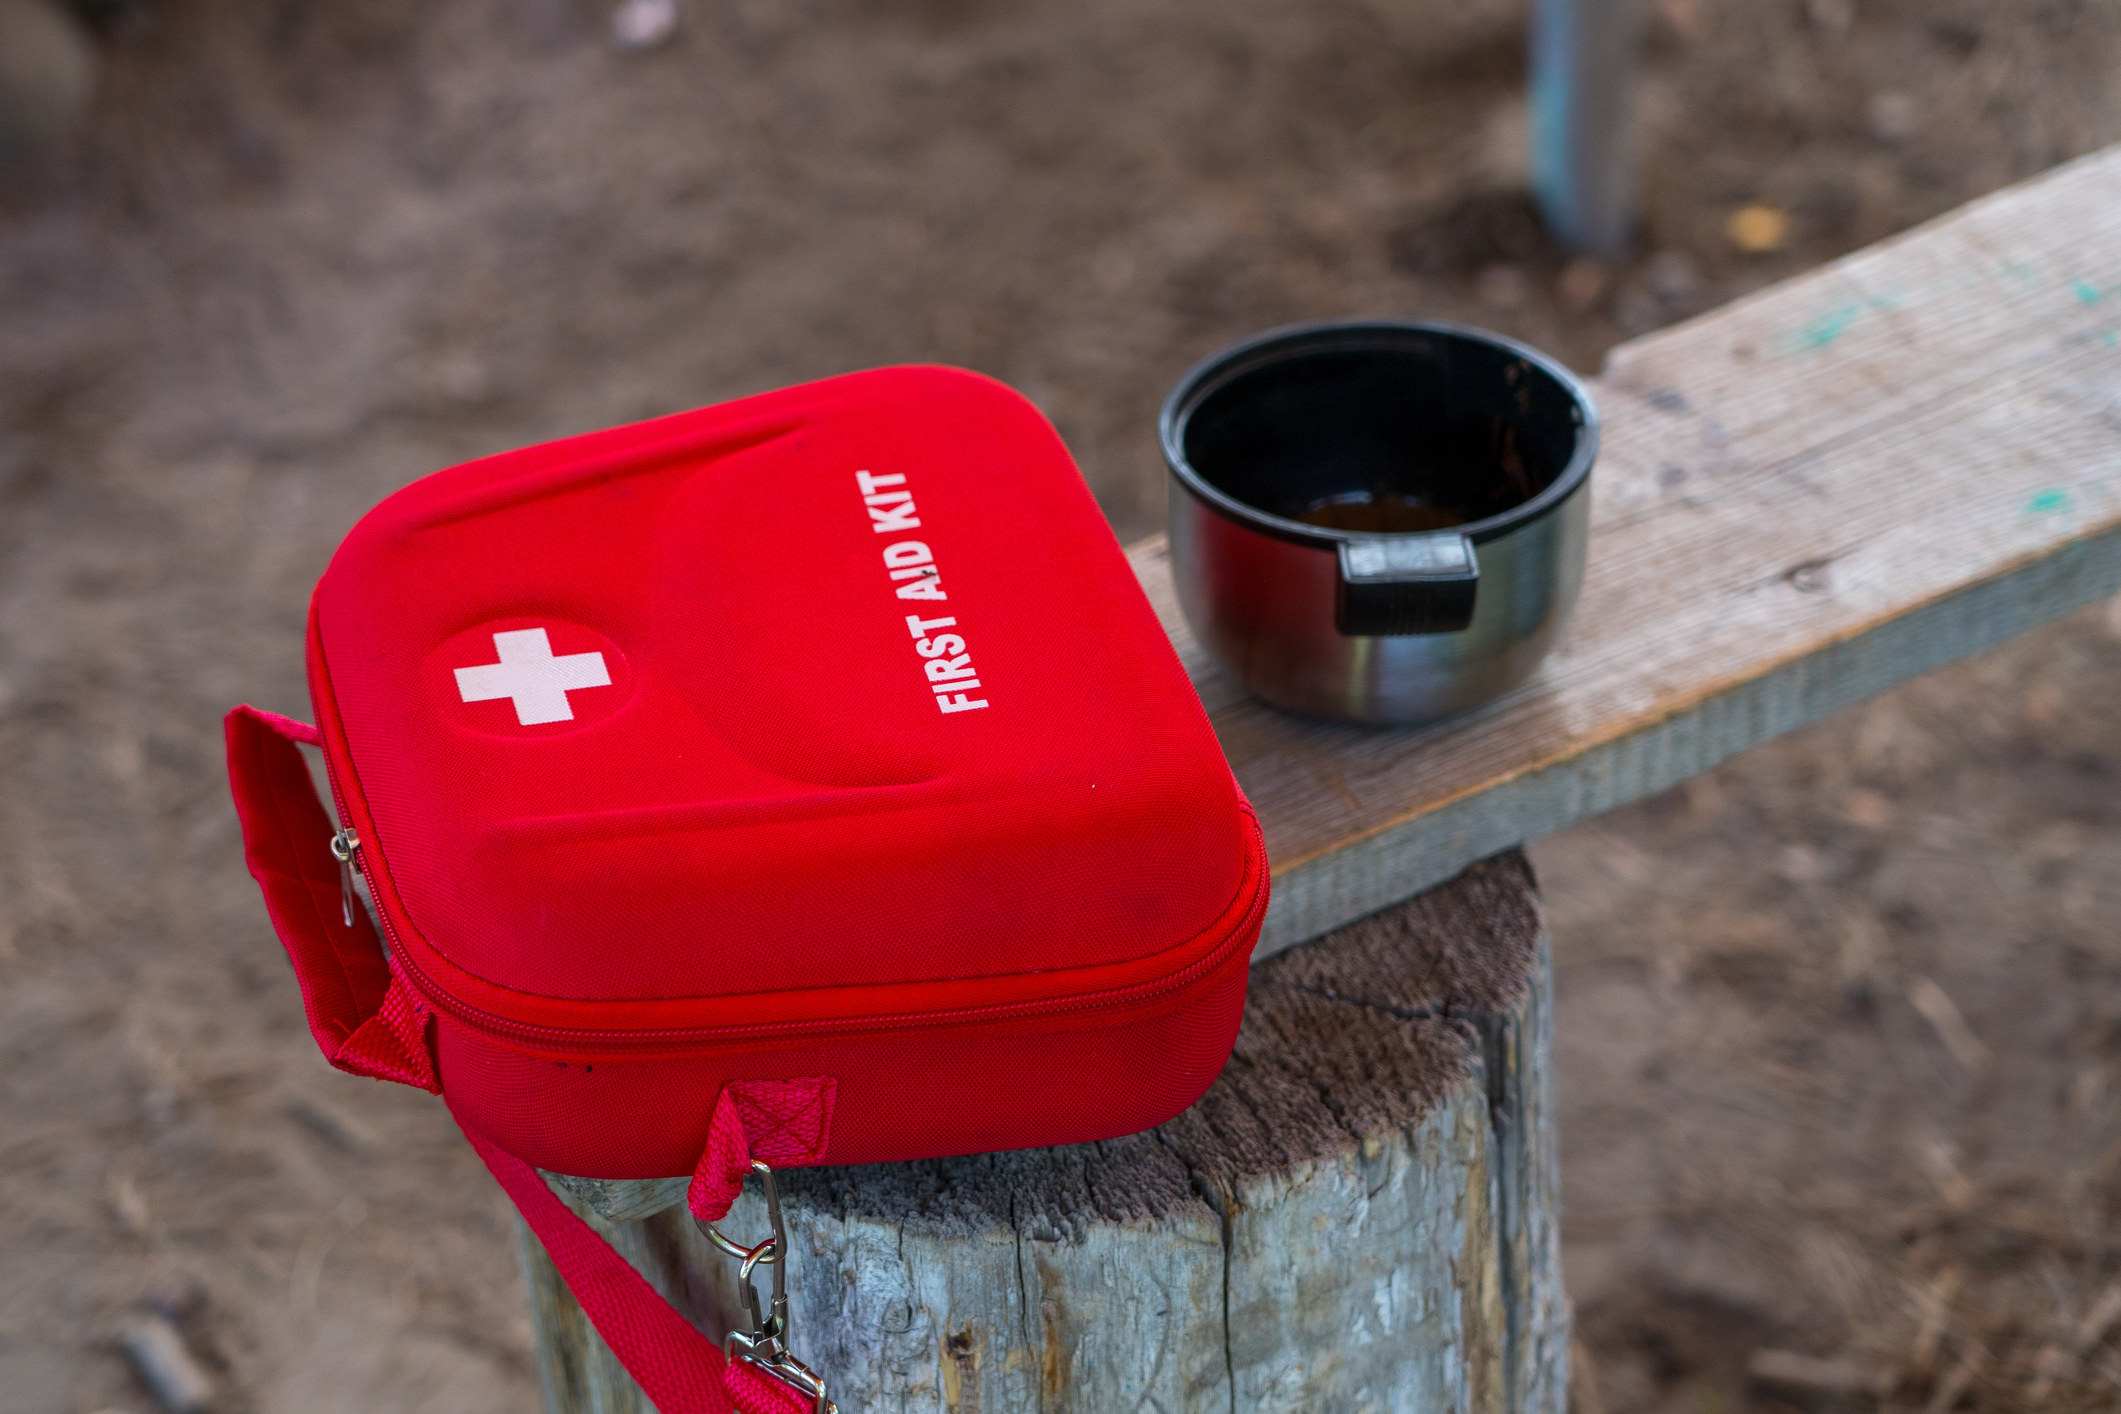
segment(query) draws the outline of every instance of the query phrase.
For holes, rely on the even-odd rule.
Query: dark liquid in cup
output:
[[[1292,519],[1322,528],[1367,533],[1413,533],[1436,530],[1464,524],[1473,517],[1420,496],[1401,492],[1352,492],[1325,498],[1296,513]]]

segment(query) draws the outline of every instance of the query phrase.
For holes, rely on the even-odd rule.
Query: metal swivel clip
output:
[[[837,1407],[827,1396],[824,1379],[790,1354],[785,1253],[788,1249],[776,1182],[769,1164],[753,1159],[750,1166],[762,1179],[772,1235],[748,1248],[722,1235],[713,1224],[695,1219],[702,1233],[721,1251],[739,1260],[748,1329],[730,1332],[723,1343],[727,1360],[744,1360],[814,1401],[814,1414],[838,1414]],[[771,1268],[771,1294],[764,1313],[753,1271],[762,1265]]]

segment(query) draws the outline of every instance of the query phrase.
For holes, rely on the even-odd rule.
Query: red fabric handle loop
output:
[[[319,800],[297,745],[322,743],[317,727],[242,705],[226,715],[230,784],[244,832],[244,854],[301,988],[301,1006],[324,1059],[343,1071],[441,1093],[427,1031],[433,1014],[390,965],[366,909],[356,907],[352,924],[347,923],[330,839],[338,831]],[[747,1362],[726,1363],[717,1349],[544,1184],[535,1170],[458,1118],[457,1123],[518,1209],[612,1352],[663,1414],[811,1414],[809,1401]],[[811,1082],[795,1110],[829,1119],[831,1081]]]
[[[402,1083],[440,1093],[427,1036],[430,1011],[390,968],[367,910],[355,907],[350,927],[343,911],[341,873],[329,845],[337,828],[318,799],[297,743],[318,744],[322,738],[314,726],[245,705],[231,710],[224,722],[232,791],[242,829],[247,864],[262,891],[271,921],[294,966],[312,1036],[331,1065],[350,1073]]]
[[[224,719],[230,776],[250,871],[260,886],[273,924],[294,966],[312,1036],[332,1065],[349,1073],[412,1085],[441,1094],[428,1036],[432,1013],[390,966],[366,909],[354,908],[351,926],[343,913],[341,874],[329,846],[337,828],[318,799],[297,744],[321,744],[317,727],[245,705]],[[645,1279],[554,1195],[530,1165],[501,1149],[458,1117],[459,1126],[541,1241],[598,1332],[662,1414],[809,1414],[813,1406],[792,1389],[745,1362],[725,1362],[722,1352],[655,1292]],[[752,1104],[754,1123],[772,1137],[766,1148],[821,1152],[830,1112],[832,1081],[774,1082]]]
[[[688,1208],[698,1221],[712,1223],[723,1218],[741,1191],[754,1158],[782,1168],[821,1164],[828,1147],[838,1081],[830,1075],[798,1078],[731,1081],[722,1088],[711,1116],[707,1143],[687,1189]]]

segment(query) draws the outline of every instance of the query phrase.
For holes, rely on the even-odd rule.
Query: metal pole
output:
[[[1533,0],[1530,48],[1530,161],[1535,198],[1552,233],[1568,248],[1592,254],[1613,254],[1624,248],[1635,232],[1640,141],[1634,91],[1641,30],[1641,0]]]

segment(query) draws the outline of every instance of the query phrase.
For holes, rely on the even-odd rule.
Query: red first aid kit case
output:
[[[862,373],[490,458],[434,474],[389,497],[350,532],[315,591],[307,640],[314,727],[245,706],[228,717],[231,774],[251,867],[300,978],[311,1031],[335,1066],[439,1091],[520,1203],[534,1204],[522,1167],[617,1179],[694,1173],[694,1211],[724,1210],[751,1158],[785,1166],[906,1159],[1107,1138],[1157,1125],[1195,1100],[1227,1060],[1268,889],[1261,838],[1182,668],[1061,441],[1030,403],[993,381],[952,369],[901,368]],[[321,745],[334,800],[317,799],[297,742]]]

